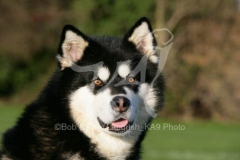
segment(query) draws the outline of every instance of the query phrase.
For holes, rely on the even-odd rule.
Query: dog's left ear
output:
[[[131,43],[142,53],[150,57],[150,59],[151,59],[157,63],[156,51],[156,47],[157,43],[154,35],[152,32],[152,28],[150,23],[148,19],[146,17],[142,17],[144,18],[139,19],[126,35],[125,35],[124,39],[125,43],[127,41]],[[153,56],[155,57],[152,57]]]

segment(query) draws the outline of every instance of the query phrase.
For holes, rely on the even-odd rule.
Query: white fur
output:
[[[149,57],[149,60],[154,63],[157,64],[159,63],[159,57],[155,56],[157,55],[153,55]]]
[[[62,45],[63,55],[63,56],[58,55],[57,58],[61,64],[62,69],[66,68],[64,67],[68,67],[72,66],[73,63],[81,59],[82,56],[85,49],[88,45],[88,42],[83,39],[83,38],[72,31],[71,32],[70,30],[65,33],[65,39]]]
[[[98,70],[98,77],[103,81],[107,81],[110,75],[109,69],[105,67],[100,67]]]
[[[122,64],[121,64],[118,69],[118,74],[123,78],[125,78],[130,72],[130,68],[129,64],[124,64],[126,63]]]
[[[71,114],[74,120],[79,128],[84,134],[90,138],[92,143],[96,144],[96,151],[111,160],[120,160],[124,159],[128,156],[131,149],[137,140],[146,123],[150,116],[147,112],[145,106],[146,105],[153,108],[156,101],[153,99],[155,98],[153,89],[147,84],[142,84],[139,88],[139,93],[136,93],[128,88],[124,87],[126,94],[121,94],[119,95],[124,96],[130,100],[131,105],[126,114],[130,122],[134,120],[134,128],[136,129],[126,131],[125,133],[113,133],[108,130],[108,127],[104,129],[100,126],[97,120],[98,116],[104,123],[108,124],[115,120],[117,113],[111,108],[110,103],[114,96],[110,94],[110,89],[106,89],[102,91],[96,95],[94,95],[88,86],[80,88],[76,91],[70,95],[70,106]]]
[[[131,36],[128,40],[136,45],[137,49],[141,51],[142,53],[147,55],[148,56],[154,55],[155,51],[153,44],[153,36],[148,27],[148,24],[146,22],[142,22],[142,24],[135,29]]]
[[[156,99],[157,97],[155,95],[154,89],[149,85],[146,83],[145,83],[141,85],[139,89],[139,94],[142,95],[140,96],[144,98],[144,102],[146,106],[146,107],[150,107],[153,111],[157,101]]]
[[[126,157],[129,153],[131,147],[133,146],[134,140],[129,138],[125,139],[124,137],[117,137],[110,134],[104,131],[103,130],[100,126],[97,121],[97,117],[94,114],[94,110],[96,110],[97,105],[102,105],[99,101],[95,101],[96,97],[93,95],[88,87],[83,87],[78,90],[70,96],[71,101],[70,105],[71,111],[71,113],[80,130],[86,135],[90,138],[92,143],[96,144],[96,151],[112,160],[116,160],[125,159]],[[105,101],[109,103],[110,104],[109,98],[105,98],[107,99],[101,99],[101,101]],[[101,106],[104,108],[111,107],[107,106]]]
[[[108,89],[106,89],[104,90],[96,96],[95,95],[95,100],[94,107],[95,105],[96,116],[98,116],[104,123],[108,124],[112,122],[113,121],[114,121],[116,114],[116,112],[111,108],[110,103],[114,97],[110,94],[110,90]]]
[[[134,123],[135,130],[132,130],[130,134],[134,137],[138,137],[140,133],[140,131],[144,130],[146,126],[143,124],[146,124],[148,120],[152,115],[151,116],[151,112],[149,113],[147,108],[145,107],[150,107],[152,109],[154,108],[155,104],[156,101],[154,92],[151,86],[145,83],[139,86],[139,93],[137,94],[133,91],[125,87],[125,89],[127,93],[127,97],[131,96],[136,97],[132,100],[136,101],[134,105],[136,110],[136,113]]]

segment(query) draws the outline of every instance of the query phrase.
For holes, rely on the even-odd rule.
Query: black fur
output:
[[[66,153],[79,153],[81,157],[87,160],[96,160],[107,159],[95,151],[95,145],[90,142],[90,139],[79,130],[57,130],[53,127],[58,123],[64,123],[70,125],[75,124],[75,123],[70,115],[68,105],[69,104],[68,95],[80,87],[90,83],[92,83],[93,74],[92,72],[82,73],[75,72],[70,68],[61,69],[59,62],[59,66],[38,98],[34,102],[27,106],[24,112],[17,122],[15,126],[7,131],[4,135],[2,144],[3,146],[2,154],[14,160],[59,160],[64,159],[63,154]],[[58,51],[62,56],[63,52],[61,46],[65,38],[65,34],[66,30],[72,30],[89,42],[89,46],[87,47],[81,60],[77,62],[78,65],[83,66],[97,63],[103,61],[105,65],[109,67],[112,76],[117,66],[116,62],[130,60],[132,60],[132,67],[135,67],[144,55],[135,48],[137,47],[133,44],[126,40],[132,33],[134,29],[144,21],[148,23],[151,31],[152,30],[149,21],[145,18],[141,18],[135,25],[123,38],[109,37],[89,37],[85,35],[72,26],[68,25],[64,27]],[[163,90],[164,86],[162,76],[159,76],[154,85],[158,98],[158,106],[156,106],[156,111],[160,110],[163,104]],[[140,158],[141,143],[145,136],[146,132],[144,130],[138,140],[132,148],[130,154],[127,159],[131,160]],[[146,76],[146,82],[150,83],[156,74],[157,70],[157,66],[148,60]],[[111,94],[121,93],[125,91],[120,88],[113,89]],[[129,87],[137,93],[138,89],[137,85],[129,85]],[[118,76],[114,81],[118,82],[122,79]],[[140,75],[137,75],[137,79],[140,80]],[[96,92],[99,88],[93,88]],[[154,44],[156,44],[156,40],[154,38]],[[151,119],[149,119],[150,124]]]

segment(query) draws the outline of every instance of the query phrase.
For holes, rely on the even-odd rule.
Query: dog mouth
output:
[[[127,119],[121,118],[117,120],[112,122],[113,123],[107,124],[105,124],[99,117],[97,118],[99,123],[102,128],[107,128],[108,126],[108,130],[112,132],[119,133],[123,133],[130,129],[130,128],[133,123],[133,122],[128,121]]]

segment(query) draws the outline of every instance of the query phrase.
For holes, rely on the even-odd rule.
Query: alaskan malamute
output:
[[[6,132],[3,137],[1,157],[2,160],[93,160],[123,160],[127,159],[132,160],[136,160],[140,159],[141,145],[147,130],[146,126],[150,123],[155,114],[160,110],[163,105],[163,99],[164,83],[161,73],[157,78],[158,66],[158,55],[156,49],[156,40],[149,22],[146,18],[141,18],[122,38],[98,36],[87,36],[71,25],[66,25],[63,29],[57,55],[58,65],[57,69],[38,98],[26,108],[14,127]]]

